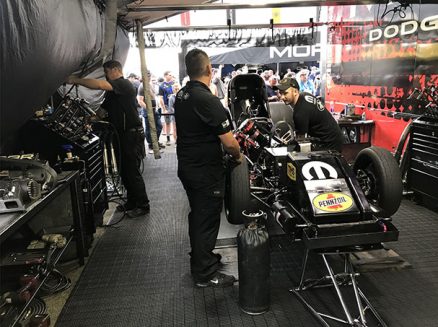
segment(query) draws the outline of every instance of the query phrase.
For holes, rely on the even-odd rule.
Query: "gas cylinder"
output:
[[[240,230],[237,237],[238,251],[239,294],[239,306],[243,312],[253,315],[261,314],[269,310],[270,302],[270,260],[269,237],[265,227],[255,221],[250,223],[244,228]]]

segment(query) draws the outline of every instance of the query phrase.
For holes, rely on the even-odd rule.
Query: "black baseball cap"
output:
[[[285,91],[289,88],[292,87],[299,90],[300,88],[296,79],[287,77],[288,78],[284,78],[281,80],[279,82],[275,87],[275,89],[277,89],[280,91]]]

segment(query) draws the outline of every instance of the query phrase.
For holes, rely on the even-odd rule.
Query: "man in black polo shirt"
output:
[[[191,211],[189,215],[189,234],[191,247],[190,260],[193,279],[197,287],[220,287],[231,286],[235,281],[234,277],[218,272],[220,257],[212,252],[215,246],[220,224],[220,215],[222,208],[225,184],[225,173],[223,157],[223,149],[232,156],[237,163],[241,163],[243,159],[239,146],[230,129],[230,124],[225,111],[219,99],[210,92],[209,85],[212,75],[212,70],[209,58],[205,52],[197,48],[188,52],[185,58],[186,69],[190,80],[176,95],[175,106],[175,116],[178,135],[177,141],[178,175],[186,191],[189,200]]]
[[[276,87],[280,92],[282,100],[293,107],[293,116],[296,134],[298,138],[302,137],[307,134],[320,140],[316,146],[316,150],[334,150],[341,151],[344,137],[336,121],[330,113],[319,100],[309,93],[300,93],[298,82],[292,78],[283,78]]]
[[[117,61],[111,60],[103,64],[106,80],[92,79],[83,79],[75,76],[71,76],[67,79],[67,83],[81,85],[91,89],[106,90],[105,99],[101,106],[108,112],[108,120],[114,127],[119,137],[120,143],[120,149],[118,149],[118,143],[115,144],[116,150],[120,155],[121,161],[119,164],[120,175],[127,192],[127,202],[123,205],[116,207],[120,211],[126,210],[129,217],[137,217],[142,216],[148,213],[150,209],[144,181],[140,172],[140,164],[145,155],[144,138],[142,125],[137,112],[136,101],[136,92],[134,87],[129,80],[123,78],[122,65]]]

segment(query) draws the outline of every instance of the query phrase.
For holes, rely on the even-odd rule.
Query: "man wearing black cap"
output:
[[[297,137],[301,137],[307,134],[320,140],[316,146],[316,150],[332,150],[341,151],[343,142],[343,135],[336,121],[330,113],[319,100],[309,93],[300,93],[299,89],[299,85],[296,79],[290,78],[284,78],[278,83],[276,87],[280,92],[281,100],[293,107],[293,116]]]

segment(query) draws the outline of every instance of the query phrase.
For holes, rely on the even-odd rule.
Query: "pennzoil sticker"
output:
[[[348,210],[353,204],[352,198],[348,195],[343,193],[337,192],[331,192],[329,193],[324,193],[319,195],[314,198],[312,202],[314,207],[320,210],[327,212],[340,212]]]
[[[288,163],[287,166],[287,175],[291,180],[296,181],[296,168],[292,163]]]

